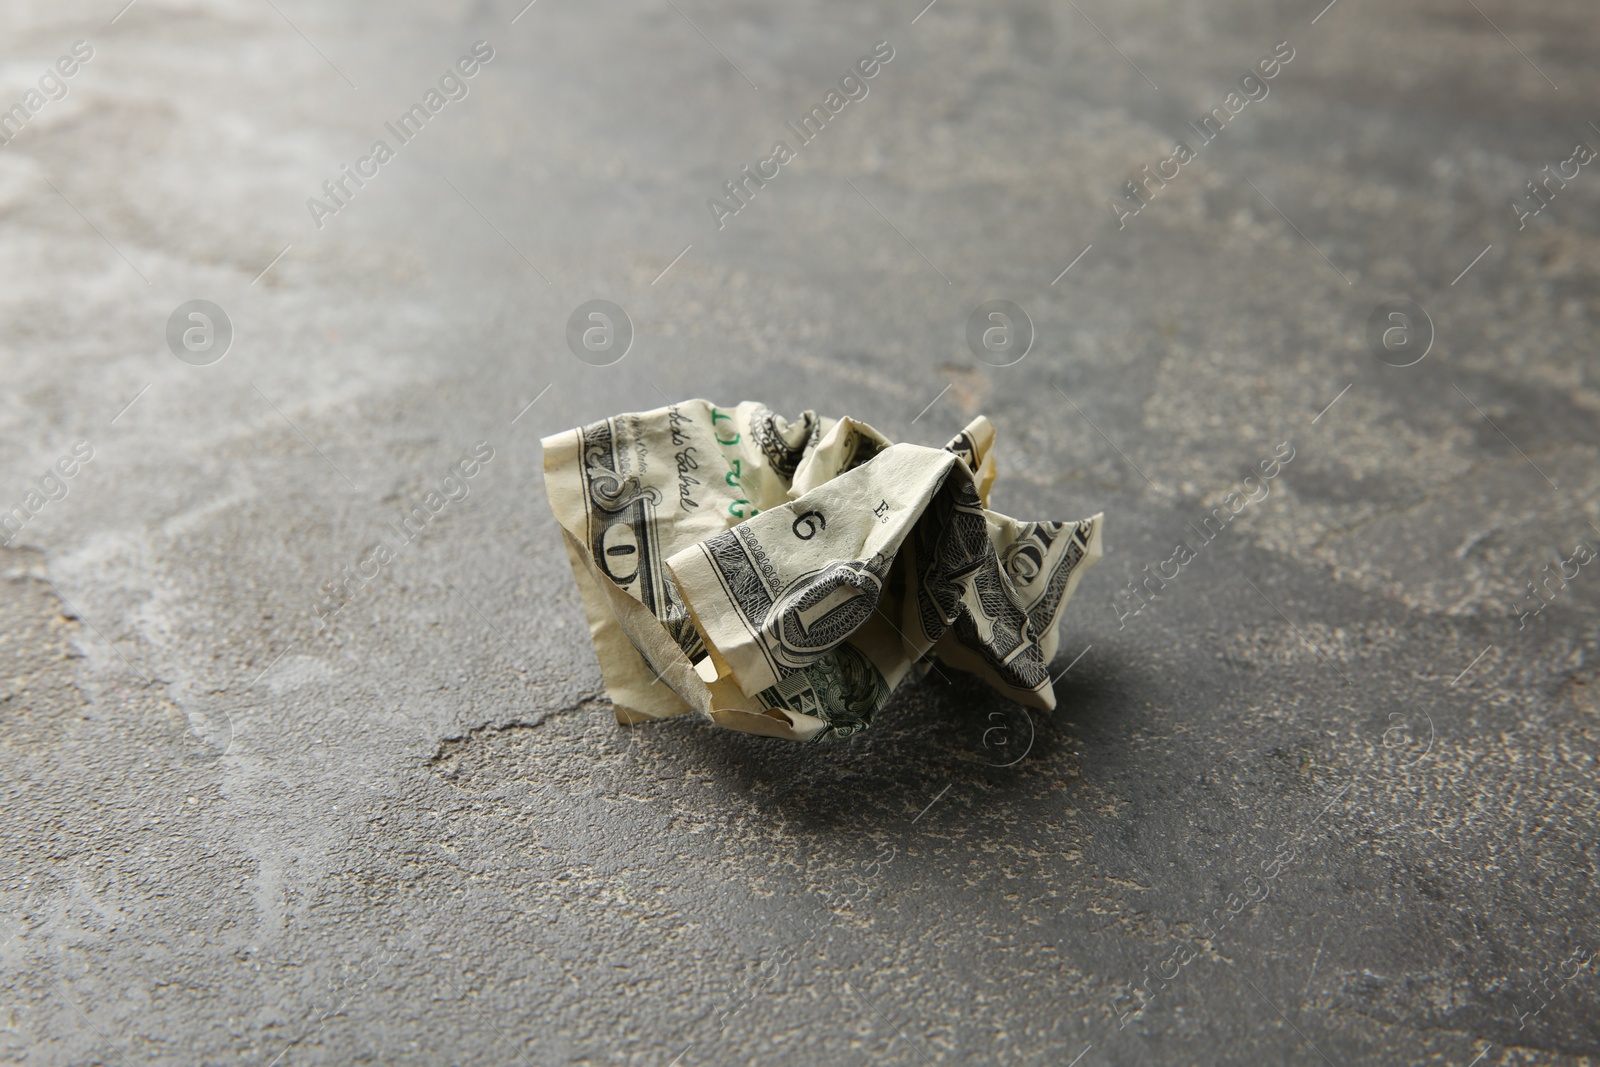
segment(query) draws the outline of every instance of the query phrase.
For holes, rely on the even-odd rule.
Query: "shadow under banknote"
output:
[[[976,797],[1025,817],[1032,799],[1043,801],[1047,792],[1080,777],[1085,732],[1115,731],[1118,708],[1117,685],[1100,676],[1116,667],[1110,660],[1070,681],[1057,682],[1059,705],[1053,712],[1024,707],[1001,696],[975,676],[948,671],[949,682],[936,674],[899,690],[879,714],[873,731],[848,740],[801,746],[731,731],[717,731],[697,738],[698,766],[724,787],[745,794],[756,808],[816,831],[849,827],[862,832],[901,829],[916,822],[936,794],[965,803]]]

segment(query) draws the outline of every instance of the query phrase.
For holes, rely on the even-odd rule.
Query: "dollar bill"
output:
[[[1101,557],[1101,515],[1078,522],[1018,522],[986,508],[995,473],[993,427],[981,416],[943,449],[893,443],[863,422],[805,414],[793,423],[752,402],[729,408],[693,399],[649,412],[618,416],[544,440],[547,491],[563,535],[617,719],[629,723],[698,711],[722,726],[799,740],[848,735],[866,727],[900,684],[939,663],[973,672],[1013,699],[1048,709],[1055,704],[1048,673],[1062,611],[1083,573]]]

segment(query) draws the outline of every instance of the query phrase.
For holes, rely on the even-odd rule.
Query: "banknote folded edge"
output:
[[[1082,577],[1102,556],[1103,513],[1077,523],[1021,523],[986,508],[995,474],[992,426],[980,416],[943,450],[890,442],[864,424],[812,415],[791,424],[753,403],[722,410],[707,401],[687,401],[655,411],[621,416],[544,439],[546,488],[559,524],[617,722],[629,725],[698,711],[717,726],[799,741],[856,733],[904,680],[923,677],[935,661],[972,673],[1011,699],[1045,709],[1056,704],[1047,666],[1058,650],[1060,617]],[[651,517],[634,528],[652,534],[685,520],[661,501],[665,493],[640,484],[646,461],[694,438],[696,420],[709,420],[710,439],[722,447],[727,486],[768,482],[760,509],[741,499],[730,504],[726,528],[709,536],[675,534],[651,548],[676,550],[663,557],[626,542],[604,548],[620,508],[644,507]],[[714,557],[726,562],[739,544],[759,563],[760,576],[741,575],[747,590],[754,579],[779,601],[769,618],[750,619]],[[831,553],[797,577],[781,578],[761,548],[761,536],[784,568],[795,548]],[[831,644],[798,650],[784,646],[780,629],[820,620]],[[655,565],[648,584],[629,571],[625,582],[608,554]],[[1001,602],[1006,644],[985,610],[974,625],[972,607]],[[789,498],[773,500],[770,468],[778,471]],[[958,562],[932,558],[964,537]],[[684,450],[678,452],[677,480],[702,485],[685,473]],[[686,468],[705,479],[705,454]],[[814,544],[793,546],[791,534]],[[838,580],[818,585],[818,573]]]

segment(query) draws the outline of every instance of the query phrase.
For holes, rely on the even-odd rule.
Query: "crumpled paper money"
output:
[[[1021,704],[1054,708],[1048,665],[1058,649],[1057,620],[1084,572],[1101,558],[1102,514],[1075,522],[1021,522],[986,509],[995,474],[993,426],[981,415],[943,449],[892,442],[863,422],[806,413],[792,423],[753,401],[730,408],[697,399],[642,413],[625,414],[543,439],[546,488],[577,580],[605,682],[620,722],[633,723],[699,711],[720,726],[801,741],[849,735],[866,727],[902,680],[923,675],[935,663],[972,672]]]

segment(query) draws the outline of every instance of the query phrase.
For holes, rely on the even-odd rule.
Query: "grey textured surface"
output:
[[[95,56],[0,154],[3,481],[7,509],[81,439],[94,457],[1,551],[0,1056],[32,1064],[1259,1064],[1589,1064],[1600,1052],[1595,833],[1600,578],[1590,566],[1519,628],[1523,586],[1598,534],[1600,175],[1587,166],[1521,232],[1507,202],[1581,140],[1600,145],[1600,23],[1584,0],[1221,2],[796,3],[392,3],[14,0],[6,6],[1,107],[82,38]],[[909,689],[866,736],[805,748],[679,722],[626,732],[613,725],[539,472],[541,434],[690,395],[863,417],[895,438],[938,443],[979,410],[1000,430],[999,509],[1024,517],[1108,516],[1108,558],[1085,581],[1066,623],[1056,714],[1028,719],[968,678]],[[719,231],[704,204],[881,39],[896,50],[869,90]],[[304,205],[480,38],[496,57],[320,230]],[[1283,39],[1295,58],[1123,229],[1107,202]],[[495,458],[349,606],[320,628],[317,597],[480,440]],[[1286,440],[1295,459],[1146,609],[1121,621],[1113,600]],[[1374,306],[1403,296],[1425,306],[1438,332],[1427,359],[1403,370],[1375,360],[1363,335]],[[594,369],[566,351],[566,316],[594,297],[626,307],[638,336],[623,362]],[[990,368],[962,340],[968,313],[989,298],[1021,304],[1039,336],[1021,364]],[[194,297],[223,306],[236,333],[222,361],[190,367],[167,351],[167,316]]]

